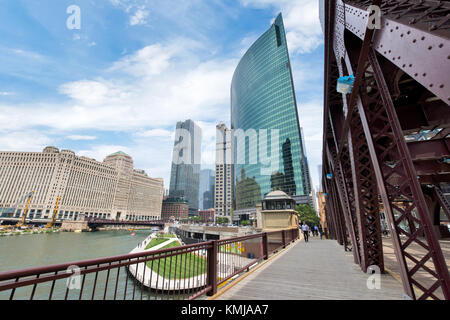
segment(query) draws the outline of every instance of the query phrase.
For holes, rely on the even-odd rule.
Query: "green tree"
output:
[[[320,221],[320,220],[313,208],[310,205],[306,204],[301,204],[296,207],[296,211],[298,212],[298,216],[299,222],[305,221],[307,223],[318,225],[319,225]]]
[[[227,217],[218,217],[217,216],[216,221],[217,224],[228,223],[228,221],[229,221]]]
[[[241,223],[241,225],[245,226],[249,225],[249,221],[247,220],[242,220]]]

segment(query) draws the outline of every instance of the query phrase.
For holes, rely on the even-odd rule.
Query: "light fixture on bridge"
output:
[[[336,87],[337,92],[346,94],[350,94],[352,90],[354,81],[354,76],[352,75],[347,76],[339,77],[337,81],[337,89]]]

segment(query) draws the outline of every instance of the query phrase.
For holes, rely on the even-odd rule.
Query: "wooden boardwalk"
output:
[[[380,300],[403,299],[402,285],[388,273],[381,275],[381,288],[371,290],[367,288],[368,275],[363,273],[358,265],[354,264],[352,253],[343,251],[343,246],[339,246],[335,240],[321,240],[317,238],[310,238],[310,242],[298,241],[276,257],[230,288],[223,287],[223,293],[217,296],[216,300],[320,300],[324,299],[347,300]]]

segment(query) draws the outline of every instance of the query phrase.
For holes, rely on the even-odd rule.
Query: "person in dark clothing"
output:
[[[320,225],[318,226],[318,230],[320,237],[321,241],[322,240],[323,232],[322,226]]]

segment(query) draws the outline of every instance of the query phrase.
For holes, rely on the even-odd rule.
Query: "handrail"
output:
[[[170,252],[194,248],[192,251],[206,245],[211,245],[211,241],[205,242],[177,247],[137,253],[132,253],[102,258],[98,258],[75,261],[59,264],[55,264],[39,267],[33,267],[1,272],[0,273],[0,281],[6,280],[12,278],[27,276],[38,274],[53,272],[64,270],[73,265],[83,267],[107,263],[129,259],[132,259]]]
[[[272,253],[283,248],[299,236],[298,228],[294,228],[210,241],[164,249],[132,253],[107,257],[75,261],[52,265],[0,272],[0,295],[6,291],[11,290],[10,300],[16,295],[16,289],[25,290],[28,286],[31,290],[30,299],[42,299],[42,291],[35,291],[38,286],[51,286],[49,300],[53,298],[55,284],[62,284],[57,282],[76,275],[74,271],[68,269],[74,266],[78,268],[78,276],[82,277],[83,285],[79,294],[80,300],[84,292],[92,289],[91,299],[94,299],[96,290],[104,290],[103,299],[107,297],[108,287],[111,271],[114,275],[115,283],[109,287],[111,291],[114,286],[114,299],[116,299],[118,289],[123,291],[124,299],[129,294],[127,286],[131,286],[128,282],[131,277],[134,285],[132,299],[135,299],[136,284],[140,284],[141,300],[144,293],[149,298],[160,295],[174,298],[178,294],[178,299],[193,299],[202,295],[214,295],[217,291],[218,286],[248,269],[253,265],[268,257]],[[65,290],[65,300],[69,295],[70,290],[68,286]],[[106,280],[98,275],[106,273]],[[95,274],[95,279],[88,278],[90,274]],[[120,277],[122,270],[126,270],[124,276]],[[260,238],[260,241],[247,241]]]

